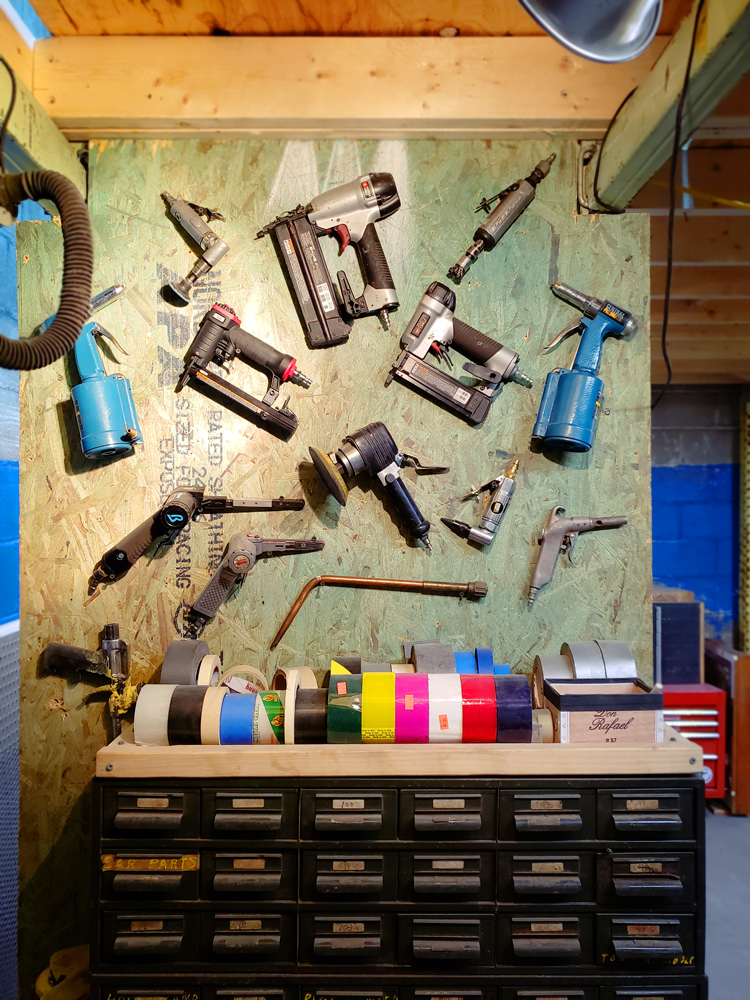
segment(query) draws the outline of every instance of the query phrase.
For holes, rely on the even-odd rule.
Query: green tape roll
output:
[[[327,734],[328,743],[334,744],[361,743],[362,733],[361,721],[362,675],[333,674],[330,679],[328,693]]]
[[[266,712],[275,738],[272,742],[284,743],[284,700],[285,692],[273,691],[258,693],[257,700],[261,702]]]

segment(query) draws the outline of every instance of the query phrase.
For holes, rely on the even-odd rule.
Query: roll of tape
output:
[[[395,742],[401,744],[424,744],[429,742],[429,684],[427,675],[411,674],[413,675],[396,675],[395,680]]]
[[[199,667],[197,678],[197,684],[200,686],[217,686],[221,678],[221,657],[215,654],[208,654],[202,658]]]
[[[256,694],[253,713],[252,734],[252,741],[253,745],[270,745],[273,741],[273,731],[268,717],[261,702],[260,698]]]
[[[567,657],[558,655],[543,655],[535,657],[533,666],[532,685],[533,703],[536,708],[544,708],[544,680],[556,680],[573,679],[575,676],[572,663]]]
[[[252,744],[253,728],[253,720],[256,696],[251,694],[244,695],[236,694],[230,694],[223,699],[220,718],[220,745],[248,745]]]
[[[494,677],[497,703],[497,743],[527,743],[532,741],[532,704],[530,686],[524,674],[512,674]]]
[[[492,649],[487,647],[479,647],[475,649],[475,654],[477,665],[477,672],[481,674],[485,674],[494,675],[494,657]]]
[[[637,669],[634,657],[630,646],[625,642],[609,640],[596,640],[596,644],[600,650],[604,661],[606,678],[612,678],[629,679],[637,677]]]
[[[393,674],[414,674],[415,670],[414,665],[410,663],[393,663],[389,665]]]
[[[329,673],[332,675],[349,675],[353,673],[358,673],[361,671],[351,671],[347,668],[336,661],[332,660],[330,669]]]
[[[202,745],[220,745],[220,721],[222,702],[229,692],[226,687],[220,686],[207,689],[203,702],[202,708],[200,737]]]
[[[382,673],[387,672],[391,672],[391,663],[371,662],[362,661],[361,666],[361,673],[370,673],[377,672]]]
[[[297,694],[300,689],[311,690],[318,687],[316,683],[311,688],[310,683],[310,675],[315,679],[310,668],[293,668],[283,671],[285,687],[284,718],[284,742],[289,745],[293,745],[296,741],[295,730],[295,711]],[[277,671],[278,675],[282,671]]]
[[[168,739],[170,745],[201,744],[201,718],[203,702],[208,686],[180,685],[175,688],[170,702],[168,714]]]
[[[327,742],[327,711],[328,689],[306,689],[301,687],[297,692],[295,707],[295,740],[297,744],[318,744]]]
[[[495,682],[493,676],[474,676],[469,675],[460,677],[463,707],[462,743],[495,743],[497,735],[497,710]]]
[[[551,713],[549,709],[532,709],[533,742],[549,743],[554,742],[554,727]]]
[[[303,667],[286,669],[282,668],[277,669],[274,675],[271,686],[273,690],[286,690],[289,685],[289,678],[293,673],[298,681],[298,687],[305,689],[311,689],[319,687],[314,673],[311,668],[304,666]]]
[[[455,651],[454,656],[457,674],[476,674],[478,670],[477,660],[475,654],[469,651]]]
[[[395,743],[395,687],[396,675],[390,673],[366,673],[362,675],[362,743]]]
[[[329,684],[328,695],[327,740],[332,744],[362,743],[362,675],[336,675],[332,674]]]
[[[197,684],[200,665],[203,658],[211,653],[206,642],[202,640],[175,640],[168,645],[163,660],[160,675],[160,683],[177,685],[192,684]]]
[[[456,666],[454,650],[449,644],[429,640],[412,643],[409,660],[414,664],[416,673],[436,673],[456,675]]]
[[[500,675],[505,675],[511,673],[511,669],[509,664],[494,664],[494,668],[493,672],[495,676]]]
[[[268,681],[266,676],[262,671],[255,667],[248,665],[236,665],[225,670],[221,677],[220,683],[232,688],[232,690],[238,690],[237,685],[231,685],[230,682],[233,678],[238,678],[243,675],[250,679],[251,686],[245,689],[251,693],[255,693],[260,690],[268,690]]]
[[[332,660],[352,674],[357,674],[361,673],[361,665],[362,663],[361,656],[357,655],[343,654],[344,653],[333,656]]]
[[[134,740],[137,745],[147,745],[168,746],[168,724],[169,708],[172,697],[177,685],[145,684],[139,693],[134,716]]]
[[[568,657],[572,663],[575,677],[579,679],[600,679],[606,677],[604,661],[601,650],[595,641],[582,641],[580,642],[562,644],[560,651],[561,655]]]
[[[429,743],[445,742],[456,743],[462,741],[463,725],[463,715],[461,677],[456,674],[428,674],[429,688]]]
[[[257,741],[268,744],[279,744],[284,742],[284,710],[285,692],[263,691],[256,698],[256,705],[255,714],[258,715],[259,723],[258,727],[261,738]],[[265,721],[261,718],[265,714]]]

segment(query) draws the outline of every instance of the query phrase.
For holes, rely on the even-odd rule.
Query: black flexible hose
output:
[[[33,338],[14,340],[0,335],[0,367],[19,370],[32,370],[47,366],[71,350],[89,317],[93,270],[93,243],[91,225],[85,201],[76,187],[69,179],[54,171],[34,171],[20,174],[6,174],[4,179],[8,195],[18,204],[27,199],[34,201],[48,199],[54,202],[60,212],[64,243],[62,288],[60,302],[55,318],[46,331]]]

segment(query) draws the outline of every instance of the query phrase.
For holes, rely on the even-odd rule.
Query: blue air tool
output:
[[[555,369],[548,374],[536,422],[532,434],[532,439],[561,450],[581,452],[588,451],[593,444],[604,384],[597,376],[604,338],[610,335],[621,338],[637,330],[636,320],[631,314],[610,302],[585,295],[558,281],[550,286],[553,293],[582,312],[584,318],[574,320],[545,348],[545,352],[552,349],[569,334],[579,332],[582,337],[571,369]]]

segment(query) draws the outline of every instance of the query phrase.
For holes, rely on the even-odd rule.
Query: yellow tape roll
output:
[[[395,743],[395,675],[391,673],[367,672],[362,675],[362,743]]]
[[[330,670],[331,675],[350,675],[351,673],[349,670],[338,663],[332,659],[331,663]]]

